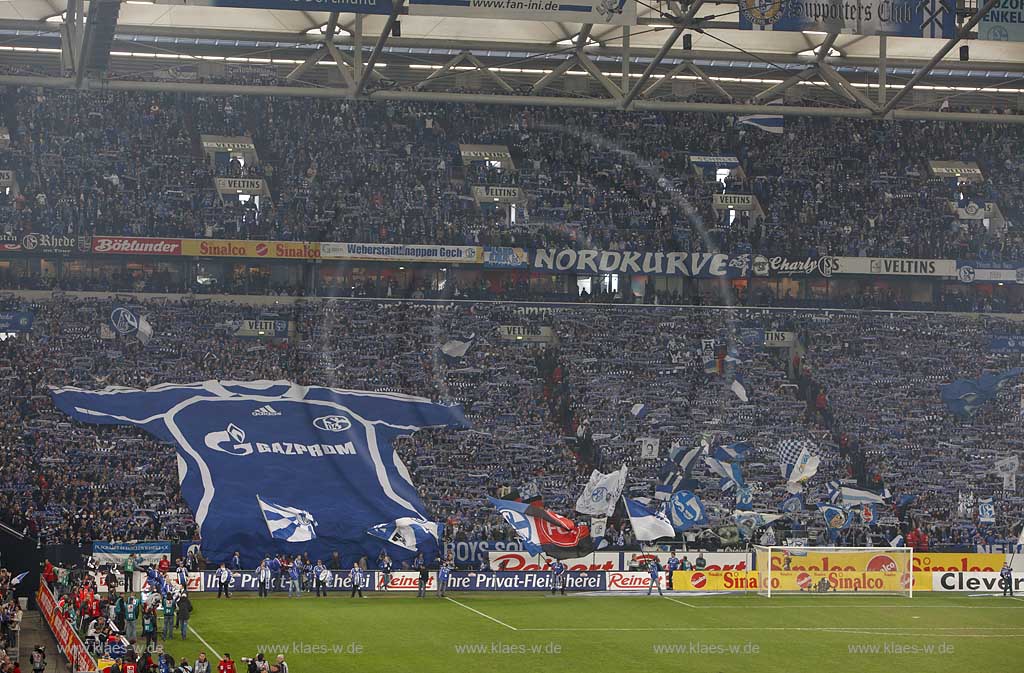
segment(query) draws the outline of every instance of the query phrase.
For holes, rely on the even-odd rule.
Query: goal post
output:
[[[755,545],[753,562],[757,576],[757,590],[759,595],[770,597],[774,595],[810,593],[898,595],[913,597],[913,549],[909,547],[819,547]]]

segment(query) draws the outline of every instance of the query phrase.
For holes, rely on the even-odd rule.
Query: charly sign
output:
[[[752,275],[759,277],[778,276],[786,276],[793,277],[815,275],[830,277],[836,268],[835,257],[828,256],[791,259],[780,256],[768,257],[756,254],[753,258],[751,265]]]

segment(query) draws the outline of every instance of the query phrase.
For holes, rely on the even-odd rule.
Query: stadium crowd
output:
[[[29,232],[357,242],[512,244],[523,247],[572,246],[608,249],[751,252],[794,256],[843,255],[1024,259],[1021,219],[1024,133],[1015,125],[946,125],[940,122],[878,122],[846,119],[788,118],[781,136],[738,124],[731,115],[634,112],[448,104],[95,91],[83,92],[7,87],[0,116],[11,135],[10,147],[0,148],[0,168],[15,170],[20,193],[0,194],[0,230],[13,237]],[[201,149],[201,134],[252,136],[259,160],[209,161]],[[266,178],[273,196],[260,202],[218,198],[213,176]],[[526,196],[513,225],[503,210],[474,203],[471,186],[521,186]],[[976,161],[985,179],[970,183],[932,177],[929,160]],[[712,194],[723,191],[756,194],[764,215],[713,209]],[[507,145],[515,168],[462,158],[459,144]],[[726,176],[695,171],[689,155],[736,156],[742,170]],[[949,203],[996,203],[1007,223],[958,218]]]
[[[449,540],[511,540],[512,532],[486,501],[486,495],[540,494],[549,508],[568,515],[593,466],[606,471],[628,464],[630,493],[649,498],[671,445],[696,446],[706,434],[752,442],[757,449],[743,467],[758,511],[775,512],[785,495],[776,446],[787,438],[810,439],[823,462],[806,495],[808,505],[827,498],[826,482],[847,477],[864,486],[890,488],[894,498],[917,496],[912,507],[884,509],[880,522],[889,532],[920,526],[932,543],[970,544],[999,539],[1023,500],[1016,492],[1005,492],[991,465],[996,458],[1021,449],[1019,399],[1006,392],[967,423],[950,416],[938,397],[940,383],[1019,365],[1019,356],[989,354],[989,335],[1024,333],[1017,323],[994,317],[922,313],[781,311],[587,305],[551,307],[463,302],[436,304],[347,299],[262,307],[212,300],[152,301],[139,306],[157,333],[146,347],[131,338],[99,338],[116,300],[59,295],[35,302],[8,294],[0,308],[35,313],[32,332],[0,342],[0,520],[47,542],[81,543],[96,539],[193,539],[196,527],[177,490],[174,450],[130,428],[76,425],[56,410],[47,395],[47,385],[146,387],[170,381],[281,379],[340,388],[403,392],[463,404],[475,429],[463,432],[423,431],[397,445],[432,516],[447,523]],[[705,373],[700,352],[702,338],[735,345],[751,399],[743,404],[719,376]],[[717,477],[701,465],[694,473],[720,544],[736,544],[729,530],[734,496],[719,490]],[[239,340],[232,332],[246,317],[295,321],[296,336],[288,341]],[[550,327],[558,343],[530,344],[500,338],[498,326]],[[965,497],[996,496],[999,528],[979,525]],[[467,354],[459,362],[440,357],[438,347],[454,335],[477,334]],[[792,331],[800,338],[791,351],[761,347],[757,330]],[[810,509],[787,524],[811,537],[823,535],[820,515]],[[632,542],[627,519],[612,517],[607,538],[612,545]],[[645,436],[660,439],[660,460],[640,460],[636,440]],[[866,530],[858,527],[844,534],[843,542],[864,543]],[[639,402],[650,410],[642,419],[629,412]]]

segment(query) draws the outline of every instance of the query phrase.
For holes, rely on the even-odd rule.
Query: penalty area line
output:
[[[190,624],[188,629],[192,634],[196,636],[201,643],[215,656],[218,661],[221,660],[221,655],[199,634]]]
[[[511,630],[516,631],[519,629],[506,623],[465,604],[450,597],[445,597],[447,601],[454,603],[459,606]]]

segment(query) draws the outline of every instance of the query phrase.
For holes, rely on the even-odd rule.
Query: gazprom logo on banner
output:
[[[204,438],[204,444],[209,449],[231,455],[242,457],[254,454],[273,454],[293,456],[305,456],[317,458],[338,455],[356,455],[355,445],[351,441],[340,444],[306,444],[276,441],[260,442],[247,441],[246,431],[230,422],[225,430],[207,433]],[[327,418],[342,418],[340,417],[323,417]]]

